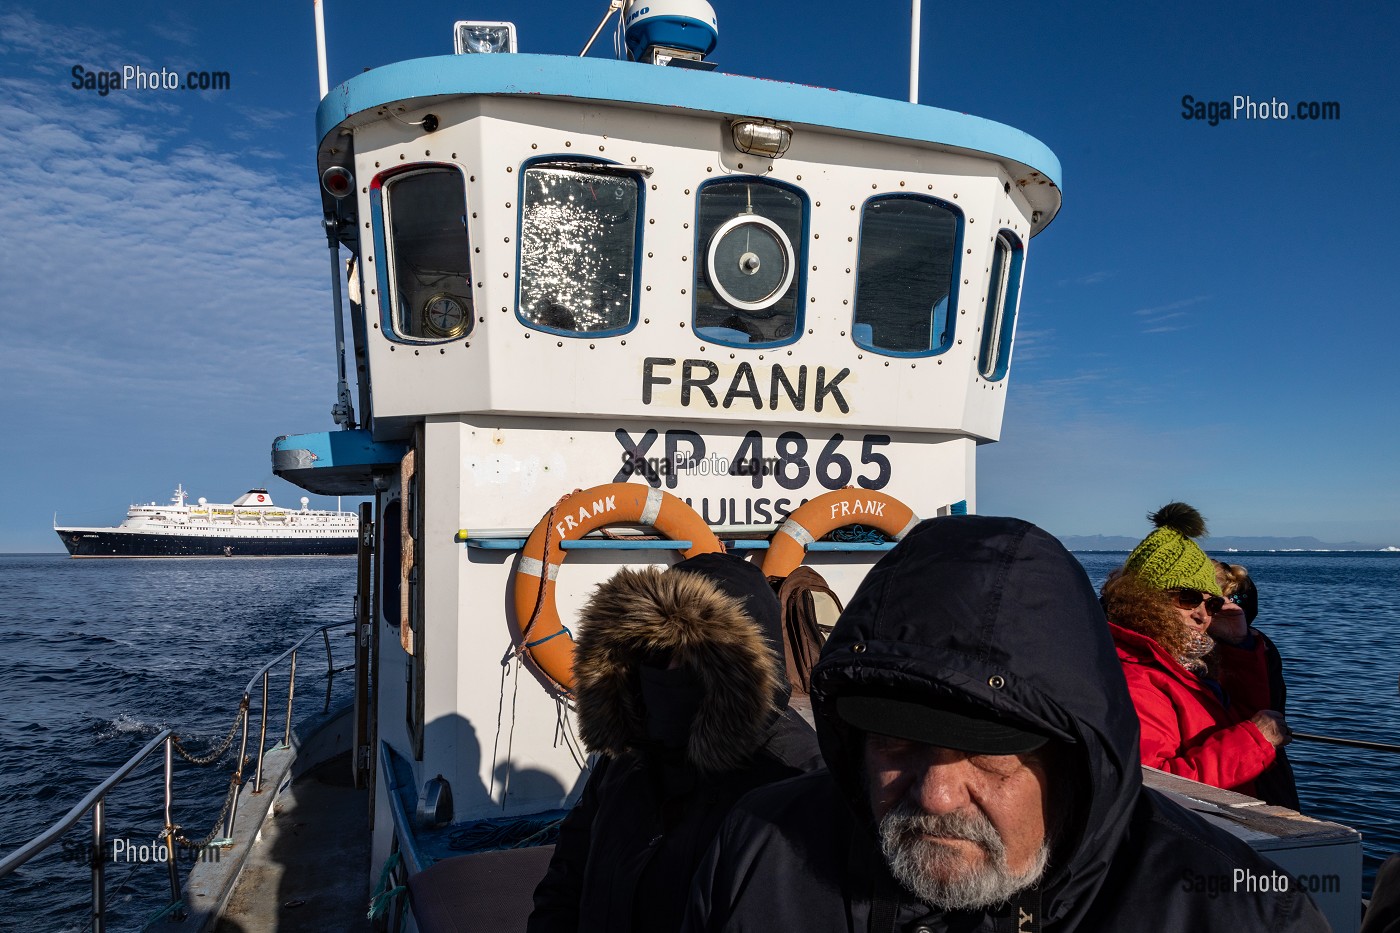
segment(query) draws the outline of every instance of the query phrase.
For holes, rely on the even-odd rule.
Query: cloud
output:
[[[262,457],[274,434],[325,428],[334,387],[332,325],[318,195],[305,166],[270,160],[270,148],[239,152],[195,133],[189,109],[213,106],[199,94],[114,92],[104,97],[53,79],[27,63],[45,60],[90,61],[92,66],[135,60],[128,51],[89,29],[44,23],[27,13],[0,14],[0,59],[10,74],[0,81],[0,154],[0,238],[6,245],[0,276],[0,314],[7,336],[0,344],[0,395],[8,401],[0,422],[7,436],[107,432],[130,443],[152,433],[190,431],[179,421],[194,418],[226,430],[238,456]],[[239,430],[260,439],[254,448],[235,438]],[[262,110],[260,119],[275,121],[290,115]]]
[[[1074,285],[1080,286],[1097,285],[1114,277],[1114,273],[1104,270],[1100,270],[1082,276],[1060,279],[1055,283],[1057,287],[1062,287]]]
[[[1213,296],[1201,295],[1160,305],[1137,309],[1131,312],[1135,316],[1143,319],[1143,332],[1147,334],[1169,333],[1185,329],[1190,326],[1190,316],[1185,309],[1209,300]]]

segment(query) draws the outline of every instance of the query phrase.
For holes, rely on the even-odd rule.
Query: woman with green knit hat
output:
[[[1185,777],[1254,796],[1256,779],[1274,763],[1277,750],[1290,740],[1283,714],[1269,708],[1269,684],[1264,650],[1230,652],[1228,678],[1233,692],[1228,697],[1221,686],[1220,656],[1207,630],[1224,603],[1213,563],[1194,539],[1206,533],[1204,518],[1190,505],[1173,501],[1149,517],[1156,527],[1130,554],[1123,567],[1111,574],[1100,595],[1140,722],[1142,763]]]

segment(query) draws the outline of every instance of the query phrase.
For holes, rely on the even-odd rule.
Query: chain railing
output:
[[[238,710],[226,736],[209,751],[199,756],[191,753],[172,730],[165,728],[46,830],[0,860],[0,879],[5,877],[52,846],[90,811],[92,815],[92,836],[90,928],[94,933],[105,931],[105,797],[158,748],[163,748],[164,827],[162,831],[172,901],[162,913],[172,920],[183,916],[178,906],[183,902],[176,862],[177,845],[202,850],[208,845],[232,845],[238,799],[248,758],[249,721],[253,692],[261,679],[260,730],[253,793],[261,793],[263,754],[266,748],[270,672],[283,661],[289,661],[284,733],[279,748],[290,747],[298,650],[319,633],[326,649],[326,691],[323,714],[329,712],[334,674],[353,668],[353,664],[335,668],[329,631],[355,625],[354,619],[315,628],[255,673],[243,691]],[[219,817],[208,836],[197,843],[186,838],[172,819],[173,761],[176,753],[195,766],[213,764],[225,756],[241,726],[240,750]]]

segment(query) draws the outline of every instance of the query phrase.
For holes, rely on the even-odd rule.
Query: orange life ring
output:
[[[791,513],[786,521],[773,536],[761,568],[765,575],[772,577],[785,577],[801,565],[808,546],[835,529],[854,524],[872,526],[898,541],[921,520],[909,507],[893,497],[877,491],[847,487],[823,494],[807,502]]]
[[[556,503],[533,529],[522,550],[513,581],[515,618],[521,637],[519,649],[566,694],[572,689],[573,639],[559,618],[555,602],[555,579],[566,554],[559,542],[578,539],[598,528],[621,523],[633,523],[651,526],[670,540],[689,540],[692,546],[683,552],[684,557],[725,550],[723,545],[700,516],[683,501],[666,492],[638,483],[611,483],[573,492]]]

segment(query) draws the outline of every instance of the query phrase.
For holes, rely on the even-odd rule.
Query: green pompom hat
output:
[[[1125,562],[1124,569],[1149,586],[1160,589],[1184,588],[1197,590],[1214,595],[1222,595],[1216,580],[1214,564],[1193,539],[1206,533],[1205,521],[1197,510],[1185,503],[1171,502],[1148,517],[1158,527],[1136,546]]]

